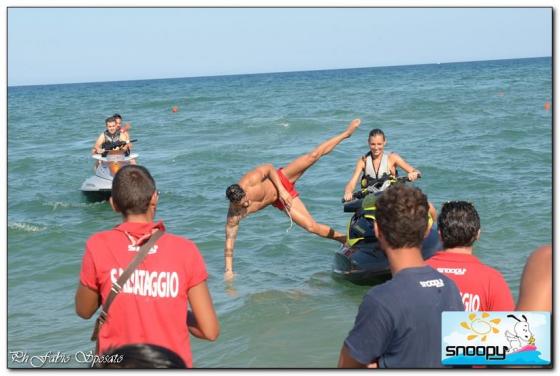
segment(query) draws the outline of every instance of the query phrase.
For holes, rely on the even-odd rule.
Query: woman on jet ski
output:
[[[384,151],[384,147],[386,143],[386,139],[382,130],[378,129],[374,129],[369,133],[368,142],[370,151],[366,154],[358,159],[354,172],[351,178],[345,188],[344,195],[345,202],[351,200],[353,191],[360,175],[362,175],[361,182],[362,188],[366,187],[373,181],[380,179],[386,174],[393,176],[397,176],[396,166],[406,171],[410,180],[413,181],[417,179],[421,173],[410,165],[401,157],[397,153]]]

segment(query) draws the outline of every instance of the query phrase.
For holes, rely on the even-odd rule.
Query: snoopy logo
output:
[[[517,321],[514,325],[513,329],[514,333],[512,333],[506,330],[505,335],[510,345],[510,352],[513,352],[519,350],[528,345],[534,345],[535,339],[531,331],[530,332],[529,324],[525,315],[521,315],[524,321],[521,320],[514,315],[510,314],[506,317],[511,317]]]

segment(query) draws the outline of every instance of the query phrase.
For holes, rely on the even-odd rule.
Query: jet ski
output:
[[[121,148],[129,142],[135,142],[135,139],[130,141],[126,141],[107,142],[102,145],[103,150],[103,154],[93,154],[92,157],[97,161],[97,166],[95,170],[95,174],[84,181],[81,187],[82,192],[88,201],[101,201],[108,200],[111,194],[112,184],[113,178],[120,168],[130,163],[130,161],[138,157],[138,154],[131,154],[127,156]]]
[[[410,181],[405,177],[397,178],[389,175],[385,175],[360,191],[354,192],[352,200],[347,202],[343,200],[344,212],[354,213],[348,224],[347,231],[347,243],[335,252],[332,269],[333,275],[358,285],[374,285],[382,283],[391,278],[388,260],[385,254],[380,247],[373,228],[373,222],[375,218],[375,200],[385,189],[394,184],[402,184]],[[428,235],[424,240],[422,246],[422,256],[426,260],[442,248],[435,221],[431,221],[432,225]]]

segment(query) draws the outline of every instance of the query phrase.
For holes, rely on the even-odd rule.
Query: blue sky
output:
[[[8,85],[20,85],[145,79],[364,67],[552,56],[552,8],[27,8],[8,8]]]

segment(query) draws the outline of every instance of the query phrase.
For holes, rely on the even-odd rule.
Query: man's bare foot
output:
[[[354,119],[354,120],[350,122],[345,132],[345,134],[346,138],[350,137],[356,130],[360,125],[361,124],[361,120],[359,119]]]

